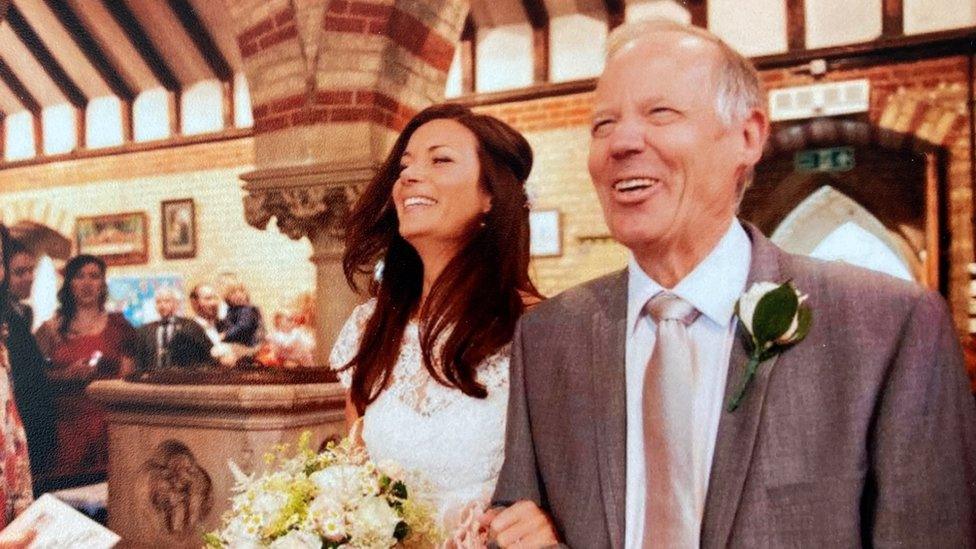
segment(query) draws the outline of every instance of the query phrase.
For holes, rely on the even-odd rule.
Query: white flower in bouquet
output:
[[[319,494],[327,495],[332,500],[337,502],[341,505],[357,500],[363,496],[363,472],[361,467],[353,465],[334,465],[308,475],[309,479],[316,487]]]
[[[210,548],[247,547],[301,549],[306,547],[349,548],[429,547],[436,545],[442,536],[435,524],[428,498],[410,492],[402,476],[392,477],[379,470],[351,440],[347,439],[338,444],[330,443],[324,452],[316,453],[309,449],[310,433],[304,433],[294,456],[286,457],[287,448],[281,445],[268,459],[269,472],[246,475],[233,463],[231,469],[237,482],[231,508],[224,516],[222,529],[204,535],[205,544]],[[411,481],[411,491],[418,485]]]
[[[277,539],[269,545],[269,549],[319,549],[323,546],[321,538],[313,533],[297,530],[292,530],[287,534]]]
[[[362,500],[353,514],[350,527],[350,533],[354,539],[359,540],[367,546],[374,547],[390,547],[396,544],[397,538],[395,537],[397,526],[401,523],[402,519],[392,507],[385,497],[374,496]]]
[[[309,505],[308,512],[314,528],[325,538],[329,541],[340,541],[345,538],[347,534],[345,524],[343,506],[327,494],[321,494],[313,500]]]
[[[224,534],[230,546],[243,549],[260,549],[262,545],[257,527],[249,524],[244,516],[238,515],[233,518],[227,525],[224,530]]]

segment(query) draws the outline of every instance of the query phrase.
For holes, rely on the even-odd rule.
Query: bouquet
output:
[[[324,451],[317,453],[309,449],[310,432],[302,435],[295,453],[290,457],[284,444],[267,456],[268,470],[259,476],[245,474],[231,461],[230,466],[237,482],[233,490],[232,507],[224,516],[221,529],[204,535],[205,545],[210,548],[359,548],[430,547],[437,545],[442,536],[435,524],[430,505],[421,496],[410,492],[404,476],[393,464],[381,466],[369,460],[364,450],[348,438],[338,443],[330,442]]]

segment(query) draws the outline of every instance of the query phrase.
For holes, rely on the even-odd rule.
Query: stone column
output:
[[[306,237],[313,243],[313,254],[310,259],[316,266],[316,358],[318,364],[326,364],[329,352],[344,322],[360,299],[348,286],[342,268],[344,221],[359,192],[375,173],[375,166],[368,164],[329,165],[320,163],[315,165],[259,170],[242,175],[245,192],[245,215],[248,223],[264,230],[272,217],[276,217],[278,227],[283,233],[294,239]]]
[[[421,2],[414,0],[238,0],[225,2],[234,28],[248,82],[254,118],[255,171],[243,176],[247,222],[262,230],[274,216],[280,230],[292,238],[308,237],[314,246],[312,260],[317,267],[318,359],[323,364],[337,333],[356,301],[346,284],[341,269],[343,219],[361,186],[369,181],[399,131],[414,114],[434,102],[442,100],[448,71],[469,5],[465,0]]]

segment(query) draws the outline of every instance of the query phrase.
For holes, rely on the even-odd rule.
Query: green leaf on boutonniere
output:
[[[808,305],[803,304],[807,296],[801,295],[789,280],[781,284],[769,282],[755,282],[737,301],[734,310],[741,323],[743,329],[749,337],[748,343],[749,357],[742,380],[729,403],[727,409],[730,413],[739,406],[760,365],[804,339],[810,330],[812,323],[812,313]]]
[[[788,284],[784,284],[763,296],[758,303],[755,310],[753,322],[753,340],[760,345],[773,341],[788,330],[797,312],[798,300],[796,293]]]

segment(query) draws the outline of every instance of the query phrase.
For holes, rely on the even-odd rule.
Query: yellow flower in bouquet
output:
[[[369,460],[365,452],[349,439],[330,444],[319,454],[309,448],[310,433],[302,434],[294,455],[288,455],[288,446],[279,446],[268,457],[268,470],[259,476],[245,474],[231,461],[230,466],[237,482],[230,510],[225,514],[221,528],[204,536],[208,548],[355,548],[434,547],[442,537],[433,518],[432,508],[416,488],[419,482],[408,482],[405,474],[392,464],[379,465]]]

